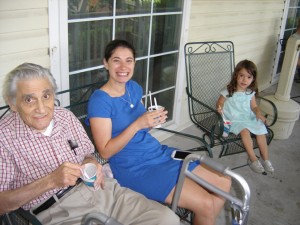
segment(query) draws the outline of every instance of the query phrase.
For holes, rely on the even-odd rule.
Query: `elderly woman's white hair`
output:
[[[35,78],[44,78],[48,79],[52,87],[54,93],[56,92],[57,88],[56,82],[54,78],[49,70],[39,65],[31,63],[25,63],[18,66],[6,75],[5,79],[3,84],[2,95],[6,103],[7,104],[11,103],[15,103],[17,90],[17,85],[18,81],[23,80],[27,80]]]

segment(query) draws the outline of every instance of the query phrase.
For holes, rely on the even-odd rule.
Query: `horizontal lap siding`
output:
[[[256,1],[248,0],[233,1],[227,0],[222,1],[208,0],[192,0],[190,19],[188,41],[211,41],[228,40],[233,42],[235,46],[235,63],[246,58],[255,62],[258,68],[259,76],[259,89],[262,90],[269,87],[273,68],[281,22],[284,6],[284,0],[260,0]]]
[[[3,77],[11,70],[18,65],[25,62],[33,62],[48,67],[50,61],[48,51],[49,46],[48,17],[48,0],[6,0],[0,2],[0,83],[3,83]],[[1,97],[0,104],[4,105],[2,97]],[[2,87],[0,87],[0,97],[2,94]]]

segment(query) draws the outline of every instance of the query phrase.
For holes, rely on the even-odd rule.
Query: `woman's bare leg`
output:
[[[184,182],[178,205],[181,207],[189,209],[195,213],[193,224],[196,225],[214,225],[217,217],[224,205],[225,200],[218,196],[208,191],[187,177]],[[219,174],[203,165],[197,167],[193,170],[193,174],[194,173],[211,184],[216,186],[224,191],[229,192],[231,185],[231,179]],[[166,199],[165,203],[171,204],[174,193],[174,189],[170,193]]]

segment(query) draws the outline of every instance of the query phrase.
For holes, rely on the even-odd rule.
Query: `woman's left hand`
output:
[[[152,127],[154,127],[160,124],[161,124],[165,123],[168,117],[167,116],[168,111],[164,110],[164,108],[161,109],[152,111],[153,112],[147,112],[149,115],[150,119],[149,123],[150,122],[149,126]]]
[[[167,116],[168,111],[164,110],[164,108],[161,109],[157,110],[155,110],[150,112],[150,111],[145,112],[143,115],[138,118],[136,122],[139,124],[140,129],[147,128],[151,128],[158,125],[158,124],[162,124],[165,123],[168,117]]]

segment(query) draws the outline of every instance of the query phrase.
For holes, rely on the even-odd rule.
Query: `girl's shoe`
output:
[[[270,161],[269,160],[265,160],[265,162],[264,160],[262,164],[264,168],[267,172],[273,173],[274,171],[274,169]]]
[[[252,162],[250,161],[252,160],[248,159],[248,163],[250,167],[253,171],[257,173],[261,173],[265,172],[265,170],[261,163],[258,159]]]

